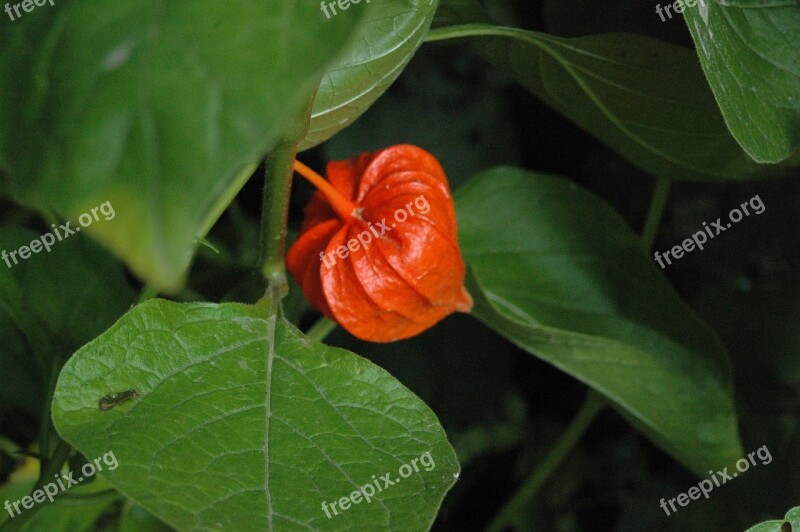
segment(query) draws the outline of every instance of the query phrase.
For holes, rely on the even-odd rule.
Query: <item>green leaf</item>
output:
[[[794,2],[762,2],[758,0],[740,1],[723,6],[713,2],[685,9],[684,14],[703,68],[730,130],[747,153],[758,162],[776,163],[789,157],[800,145],[800,41],[800,10]]]
[[[117,532],[171,532],[173,529],[159,520],[140,506],[129,500],[122,514]]]
[[[776,7],[795,6],[797,5],[796,0],[713,0],[717,3],[723,6],[731,6],[749,8],[769,8]]]
[[[714,333],[687,308],[651,260],[644,254],[638,237],[608,205],[575,185],[557,177],[530,173],[511,168],[501,168],[482,173],[456,194],[460,240],[463,254],[472,274],[467,287],[475,300],[474,316],[522,348],[557,367],[603,393],[624,416],[662,448],[697,473],[705,474],[711,467],[729,464],[742,456],[733,405],[729,364],[724,350]]]
[[[778,521],[777,520],[767,521],[756,525],[746,530],[745,532],[790,532],[793,530],[800,530],[800,505],[790,510],[785,516],[784,520]]]
[[[430,32],[428,41],[472,36],[474,44],[487,60],[506,71],[529,91],[637,166],[657,176],[682,180],[741,180],[763,172],[740,148],[727,129],[691,50],[632,34],[609,34],[575,38],[560,38],[541,33],[482,24],[438,28]]]
[[[39,252],[23,260],[18,253],[8,259],[12,266],[9,271],[14,280],[16,297],[11,297],[12,292],[0,291],[0,305],[10,309],[15,321],[31,342],[39,335],[46,335],[48,343],[53,344],[62,356],[68,356],[87,342],[100,334],[128,309],[135,300],[135,293],[128,284],[121,266],[95,243],[78,235],[72,235],[59,242],[50,234],[54,241],[49,252],[43,246]],[[32,231],[6,228],[0,230],[0,250],[16,251],[22,246],[30,247],[33,242],[49,239]],[[0,275],[0,285],[4,284],[5,273]],[[5,268],[6,264],[0,263],[0,268]]]
[[[401,73],[423,41],[436,11],[438,0],[382,0],[371,4],[351,5],[350,10],[362,10],[365,14],[362,23],[356,30],[349,44],[326,70],[315,98],[309,131],[300,146],[301,150],[307,149],[323,142],[355,121],[383,94]],[[333,19],[351,15],[351,11],[338,13]]]
[[[447,172],[451,188],[455,189],[478,171],[501,164],[514,165],[521,163],[525,149],[517,133],[508,125],[514,122],[516,109],[507,104],[507,83],[498,81],[492,67],[471,53],[455,58],[451,47],[428,47],[421,49],[402,74],[402,90],[390,91],[382,97],[354,124],[322,145],[323,159],[328,160],[343,160],[365,151],[376,151],[393,145],[406,143],[424,147],[435,155]],[[446,134],[442,133],[442,124],[446,124]],[[454,102],[471,102],[468,106]],[[464,82],[465,76],[469,77],[469,83]]]
[[[281,317],[265,317],[264,307],[235,304],[178,304],[154,299],[135,308],[108,331],[75,354],[61,373],[53,405],[54,422],[62,436],[89,457],[112,450],[120,463],[116,470],[103,473],[110,483],[164,521],[179,529],[283,530],[305,528],[344,529],[428,529],[445,494],[455,481],[460,467],[441,427],[429,408],[381,368],[349,352],[311,342]],[[321,503],[337,501],[387,473],[395,480],[401,467],[428,452],[436,466],[422,469],[376,495],[369,505],[363,501],[328,519]],[[109,392],[135,390],[141,396],[102,412],[97,401]]]
[[[0,379],[0,399],[23,408],[35,416],[40,416],[44,380],[52,365],[59,365],[81,346],[101,333],[129,308],[136,295],[128,284],[120,265],[97,245],[83,237],[75,236],[53,244],[50,253],[45,248],[23,260],[17,250],[40,239],[41,235],[29,230],[2,228],[0,232],[0,251],[6,254],[0,265]]]
[[[79,215],[109,200],[117,217],[96,222],[85,229],[127,262],[136,273],[158,288],[174,291],[180,284],[198,240],[252,173],[252,165],[278,140],[296,112],[305,107],[325,65],[342,47],[362,15],[356,11],[327,22],[320,13],[318,0],[170,1],[110,0],[93,2],[55,2],[0,28],[0,171],[8,173],[12,192],[17,201],[76,220]]]

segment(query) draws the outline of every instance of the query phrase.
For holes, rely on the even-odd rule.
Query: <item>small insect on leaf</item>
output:
[[[135,390],[131,389],[126,391],[114,393],[110,393],[106,395],[99,400],[99,406],[100,410],[104,411],[112,409],[115,406],[131,400],[138,399],[143,395]]]

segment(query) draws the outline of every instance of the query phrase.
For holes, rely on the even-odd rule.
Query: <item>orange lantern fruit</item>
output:
[[[470,312],[473,301],[464,287],[465,268],[458,245],[454,205],[445,172],[433,155],[416,146],[398,145],[343,161],[328,163],[326,180],[301,163],[295,162],[295,169],[318,188],[307,207],[299,237],[287,254],[287,266],[312,304],[356,337],[372,342],[389,342],[414,336],[429,328],[453,312]]]

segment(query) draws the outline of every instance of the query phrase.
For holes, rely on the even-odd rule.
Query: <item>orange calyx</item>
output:
[[[346,198],[338,191],[323,177],[310,168],[299,161],[295,160],[294,165],[294,170],[305,178],[319,190],[324,195],[328,202],[340,218],[345,222],[352,217],[360,218],[360,211],[355,204]]]
[[[465,267],[458,245],[455,206],[444,170],[433,155],[416,146],[400,145],[340,161],[329,161],[324,178],[296,162],[295,168],[318,188],[304,210],[304,218],[297,239],[287,253],[287,268],[298,282],[309,302],[356,337],[372,342],[389,342],[414,336],[431,327],[453,312],[470,312],[473,301],[464,287]]]

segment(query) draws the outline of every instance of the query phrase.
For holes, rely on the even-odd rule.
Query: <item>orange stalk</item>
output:
[[[343,221],[346,221],[353,216],[357,208],[355,204],[346,198],[338,191],[323,177],[310,168],[299,161],[295,160],[294,165],[294,170],[301,175],[317,188],[325,197],[330,205]]]

